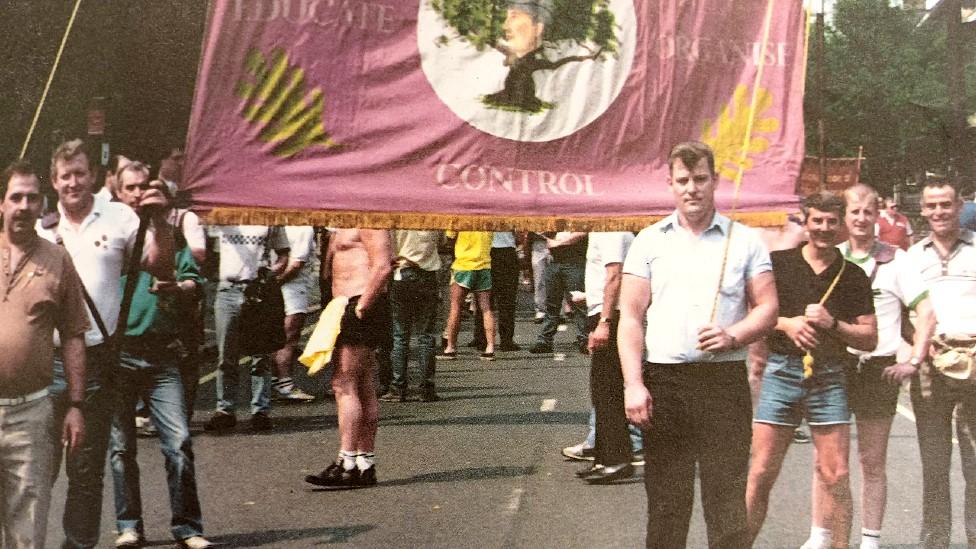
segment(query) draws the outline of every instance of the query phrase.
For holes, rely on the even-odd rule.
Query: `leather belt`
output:
[[[0,406],[13,406],[37,400],[48,396],[49,392],[47,387],[41,390],[18,397],[12,398],[0,398]]]

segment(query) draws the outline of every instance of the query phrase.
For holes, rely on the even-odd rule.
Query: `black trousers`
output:
[[[976,434],[976,388],[971,384],[954,380],[933,371],[930,397],[922,398],[918,373],[913,377],[910,392],[913,410],[916,417],[916,427],[921,459],[923,485],[922,522],[920,536],[921,547],[928,549],[941,549],[949,547],[952,516],[950,494],[950,476],[952,445],[952,418],[956,415],[956,428],[963,474],[966,483],[964,503],[964,527],[971,547],[976,541],[976,448],[974,438]]]
[[[498,312],[496,321],[498,327],[499,341],[502,345],[513,343],[519,270],[516,248],[491,248],[492,301]],[[474,315],[474,341],[484,346],[485,336],[482,316],[476,302],[476,311]]]
[[[745,362],[650,364],[645,371],[645,382],[653,398],[651,425],[644,433],[646,466],[645,473],[648,513],[646,548],[677,549],[685,547],[693,505],[696,468],[700,479],[702,502],[710,549],[735,549],[748,547],[745,496],[750,452],[752,410]]]
[[[623,379],[616,340],[617,334],[617,318],[613,318],[610,324],[610,339],[607,345],[594,351],[591,356],[591,366],[590,385],[592,404],[595,411],[595,463],[606,465],[616,465],[628,462],[632,459],[631,445],[624,404]],[[596,314],[587,318],[587,331],[591,332],[598,326],[600,315]]]

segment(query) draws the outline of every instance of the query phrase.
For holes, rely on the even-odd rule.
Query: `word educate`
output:
[[[532,170],[487,166],[451,164],[439,164],[436,169],[435,176],[437,185],[444,189],[532,194],[577,195],[599,196],[604,193],[595,191],[591,175],[566,172],[560,174],[543,170]]]
[[[295,25],[314,25],[325,28],[337,26],[348,28],[356,28],[389,34],[394,32],[393,6],[369,1],[345,0],[234,0],[234,16],[236,21],[261,22],[272,22],[282,20]]]

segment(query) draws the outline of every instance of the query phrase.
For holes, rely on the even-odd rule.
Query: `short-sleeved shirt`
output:
[[[911,260],[919,269],[929,291],[930,300],[937,318],[936,333],[943,334],[965,333],[971,335],[976,334],[976,248],[973,231],[963,229],[948,256],[944,260],[939,254],[930,237],[926,237],[910,248],[908,253]]]
[[[220,253],[219,272],[220,281],[229,282],[242,282],[255,279],[266,250],[278,250],[290,247],[284,231],[266,226],[250,225],[237,225],[235,226],[216,226],[211,234],[219,237],[219,249]]]
[[[871,353],[848,348],[849,352],[859,356],[872,357],[892,356],[896,354],[901,344],[902,306],[912,309],[927,296],[927,291],[917,267],[912,263],[907,254],[899,248],[894,248],[892,260],[878,264],[876,257],[880,253],[891,254],[892,246],[877,241],[870,254],[864,257],[852,257],[849,243],[845,242],[838,246],[846,260],[859,266],[870,277],[874,275],[871,283],[875,310],[878,326],[878,345]],[[889,247],[887,252],[881,251],[884,246]]]
[[[622,264],[635,237],[631,232],[595,232],[589,234],[586,259],[585,278],[585,291],[588,317],[602,313],[604,292],[606,281],[606,266],[616,263]]]
[[[873,294],[868,276],[861,268],[843,259],[842,254],[837,250],[835,260],[819,274],[815,273],[801,254],[805,241],[796,248],[773,252],[771,255],[779,302],[779,316],[788,318],[803,316],[808,305],[819,303],[839,272],[842,264],[847,263],[844,271],[824,306],[831,315],[839,321],[854,322],[857,317],[874,313]],[[820,344],[813,353],[815,359],[819,358],[843,360],[852,358],[845,343],[831,330],[822,330],[817,334]],[[776,330],[768,338],[771,352],[792,356],[805,356],[805,352],[796,346],[784,332]]]
[[[308,289],[315,280],[315,274],[312,262],[315,244],[315,234],[314,227],[308,226],[285,226],[284,230],[289,250],[289,261],[300,261],[304,264],[294,277],[282,284],[282,288],[286,291],[290,289]]]
[[[473,271],[491,268],[491,259],[490,255],[493,236],[493,232],[477,231],[462,231],[457,234],[455,246],[455,259],[451,268],[456,271]]]
[[[438,271],[442,265],[438,251],[438,246],[442,235],[441,231],[409,230],[395,230],[392,235],[397,263],[398,267],[416,266],[425,271]]]
[[[714,322],[720,326],[727,327],[745,318],[749,307],[745,286],[754,277],[772,269],[768,253],[757,232],[720,214],[716,213],[707,229],[697,235],[682,227],[674,213],[659,222],[644,229],[638,234],[630,248],[623,266],[623,273],[649,279],[651,287],[651,301],[647,311],[646,360],[655,363],[726,362],[746,360],[747,349],[743,348],[717,353],[707,353],[697,349],[699,329],[712,322],[712,310],[721,277],[721,286]],[[729,236],[728,256],[723,277],[721,273],[723,253]]]
[[[62,218],[57,226],[45,230],[38,221],[37,234],[50,242],[57,243],[60,239],[71,257],[75,268],[96,307],[109,335],[114,333],[118,320],[121,301],[121,275],[134,247],[140,219],[131,208],[120,202],[110,202],[95,196],[91,213],[76,227],[66,220],[62,205],[57,205]],[[85,337],[87,347],[103,343],[104,337],[91,316],[89,320],[90,327]]]
[[[53,368],[54,330],[59,330],[63,337],[76,337],[84,334],[89,327],[88,314],[82,291],[81,281],[67,252],[57,245],[38,239],[20,267],[11,263],[10,250],[5,239],[0,235],[0,261],[2,268],[0,275],[0,350],[0,398],[13,398],[40,390],[51,384]]]

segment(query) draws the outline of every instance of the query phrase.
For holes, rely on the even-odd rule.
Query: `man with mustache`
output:
[[[807,197],[803,204],[804,224],[809,240],[796,248],[771,253],[779,303],[779,314],[774,332],[767,339],[770,352],[765,369],[753,427],[752,452],[746,496],[750,542],[754,541],[765,519],[769,496],[791,442],[794,430],[805,416],[810,427],[817,457],[816,466],[826,489],[823,497],[824,512],[831,522],[833,547],[848,547],[852,505],[848,480],[849,426],[850,419],[844,377],[845,368],[857,362],[847,347],[863,351],[873,350],[877,343],[877,329],[870,281],[863,271],[845,260],[835,246],[845,209],[844,199],[827,192],[820,192]]]
[[[81,283],[67,251],[38,237],[34,226],[43,206],[38,175],[29,164],[19,161],[6,169],[0,177],[0,211],[4,228],[0,236],[0,260],[3,270],[0,286],[3,298],[0,302],[0,384],[0,462],[2,466],[3,487],[0,505],[0,546],[45,548],[53,450],[60,441],[72,454],[78,451],[84,437],[85,355],[84,336],[88,323]],[[55,329],[59,330],[64,368],[67,379],[69,404],[62,423],[54,424],[52,400],[49,396],[53,365],[53,337]],[[56,428],[59,432],[57,437],[51,436]]]

